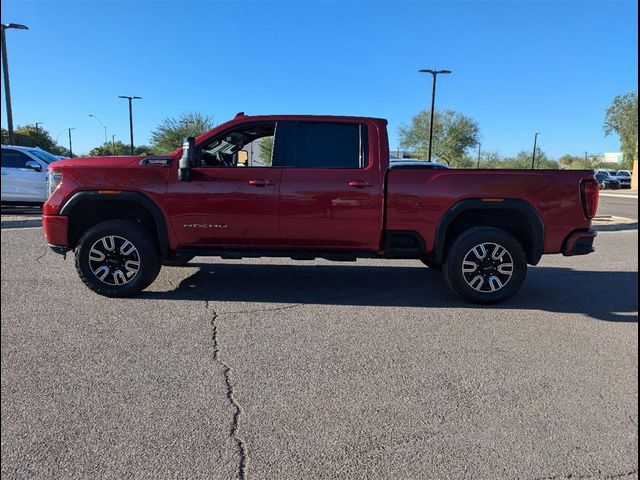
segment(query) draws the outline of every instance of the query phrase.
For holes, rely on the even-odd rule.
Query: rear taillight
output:
[[[598,207],[599,197],[599,185],[595,179],[591,179],[587,180],[583,180],[580,185],[581,198],[585,219],[590,220],[594,218]]]

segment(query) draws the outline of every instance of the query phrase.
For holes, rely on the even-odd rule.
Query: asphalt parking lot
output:
[[[507,304],[492,308],[468,306],[446,288],[441,275],[414,261],[359,261],[355,264],[264,259],[237,261],[197,258],[188,267],[164,268],[156,282],[138,298],[119,300],[98,297],[80,284],[70,255],[64,260],[44,247],[41,230],[32,218],[3,217],[1,279],[2,478],[395,478],[637,478],[638,416],[638,230],[600,233],[595,254],[573,258],[546,256],[539,266],[531,268],[523,290]]]

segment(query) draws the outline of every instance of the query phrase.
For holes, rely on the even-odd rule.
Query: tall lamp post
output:
[[[108,148],[107,128],[95,115],[91,114],[89,114],[89,117],[91,117],[95,119],[104,129],[104,131],[105,147]]]
[[[39,125],[41,125],[44,123],[42,122],[35,122],[35,128],[37,133],[39,133]]]
[[[532,165],[531,169],[534,169],[535,167],[536,145],[537,147],[537,138],[540,133],[541,132],[536,132],[534,138],[534,142],[532,158]]]
[[[481,144],[482,143],[478,142],[478,150],[477,165],[477,169],[481,168],[480,167],[481,151]]]
[[[2,60],[3,78],[5,89],[5,93],[7,116],[7,122],[9,141],[10,145],[15,143],[11,103],[10,87],[8,67],[8,59],[5,30],[10,29],[15,29],[28,30],[28,26],[19,24],[9,23],[7,24],[0,24],[1,28],[1,40]]]
[[[117,98],[128,99],[129,110],[130,130],[130,147],[131,155],[135,154],[134,153],[134,149],[133,128],[132,105],[132,100],[137,99],[142,99],[142,97],[136,96],[120,96]]]
[[[432,74],[432,92],[431,101],[430,124],[429,134],[428,157],[428,161],[431,162],[432,154],[432,150],[433,128],[434,120],[435,100],[436,84],[437,74],[451,74],[452,72],[448,70],[440,70],[422,69],[417,72],[422,73],[428,73]]]
[[[115,139],[116,135],[114,133],[112,136],[112,147],[113,155],[116,156],[117,156],[117,154],[115,146]]]
[[[69,145],[70,157],[73,158],[72,144],[72,140],[71,131],[76,129],[74,128],[68,128]]]

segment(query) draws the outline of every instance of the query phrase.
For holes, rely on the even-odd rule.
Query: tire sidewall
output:
[[[521,287],[525,279],[527,271],[527,261],[526,254],[520,243],[506,231],[497,228],[487,227],[478,227],[463,232],[454,242],[446,258],[444,266],[444,273],[448,284],[458,294],[470,302],[480,304],[493,304],[501,302],[513,296]],[[507,249],[512,258],[514,267],[512,276],[507,284],[497,292],[479,292],[468,285],[462,272],[462,264],[466,255],[474,246],[487,242],[495,243]]]
[[[80,239],[75,254],[76,268],[82,280],[90,289],[99,294],[110,297],[124,297],[136,294],[153,282],[160,269],[160,261],[158,249],[153,237],[147,229],[136,222],[124,220],[113,220],[100,223],[89,229]],[[140,260],[140,268],[134,279],[122,286],[113,286],[105,283],[98,279],[91,269],[89,263],[89,252],[96,241],[108,235],[114,235],[122,237],[129,241],[136,247]]]

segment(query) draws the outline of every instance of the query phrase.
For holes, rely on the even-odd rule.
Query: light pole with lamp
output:
[[[131,155],[134,155],[134,149],[133,128],[132,105],[132,100],[137,99],[142,99],[142,97],[136,96],[120,96],[117,98],[128,99],[129,110],[130,132],[130,149]]]
[[[533,170],[535,167],[536,145],[537,147],[537,138],[540,133],[541,132],[536,132],[534,138],[534,142],[532,158],[532,164],[531,169]]]
[[[107,146],[108,146],[107,127],[94,115],[89,113],[89,117],[91,117],[95,119],[104,129],[104,135],[105,147],[108,148]]]
[[[7,24],[0,24],[1,30],[1,35],[2,65],[5,91],[5,95],[7,115],[7,122],[9,142],[12,146],[15,142],[13,123],[9,78],[8,65],[8,57],[6,43],[6,37],[5,30],[10,29],[28,30],[28,26],[19,24],[9,23]]]
[[[69,146],[70,158],[73,158],[72,144],[72,140],[71,131],[76,129],[74,128],[68,128]]]
[[[435,100],[436,84],[437,74],[451,74],[452,72],[448,70],[440,70],[422,69],[417,72],[422,73],[428,73],[432,74],[432,91],[431,102],[430,123],[429,134],[428,157],[428,162],[431,162],[432,154],[433,127],[434,120]]]

